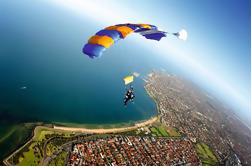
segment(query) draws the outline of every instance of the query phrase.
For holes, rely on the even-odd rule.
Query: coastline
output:
[[[143,121],[147,119],[145,119],[143,120],[133,121],[117,123],[108,123],[100,124],[96,123],[92,124],[86,124],[70,123],[54,122],[52,123],[52,127],[54,126],[67,127],[80,128],[97,129],[105,129],[114,128],[127,127],[131,126],[136,123],[140,121]]]
[[[159,109],[159,105],[157,101],[152,94],[148,91],[147,87],[147,83],[146,85],[145,83],[144,88],[148,95],[154,102],[156,107],[157,115],[158,116],[160,112]]]
[[[114,128],[102,128],[92,129],[88,128],[72,127],[66,127],[53,125],[53,129],[66,131],[77,132],[88,133],[99,134],[114,133],[127,132],[125,131],[135,130],[135,129],[149,125],[157,121],[158,119],[158,117],[156,116],[144,121],[135,123],[133,126],[124,127]]]

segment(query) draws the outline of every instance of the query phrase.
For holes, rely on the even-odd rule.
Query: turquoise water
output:
[[[0,14],[1,25],[0,28],[1,37],[0,44],[0,101],[0,135],[4,136],[8,128],[13,125],[25,122],[35,122],[39,121],[48,122],[78,123],[91,124],[119,123],[146,119],[156,114],[156,108],[154,103],[144,90],[142,77],[148,73],[153,69],[159,69],[167,66],[152,52],[149,52],[140,45],[133,41],[133,37],[120,42],[104,53],[103,57],[93,60],[82,54],[81,50],[83,45],[89,37],[102,27],[87,19],[80,18],[55,8],[36,2],[27,4],[16,2],[14,6],[11,1],[1,3]],[[123,77],[135,71],[140,73],[141,77],[135,79],[134,85],[136,97],[134,103],[124,108],[123,101],[123,96],[125,92],[125,87],[123,83]],[[7,138],[5,142],[0,143],[1,154],[5,154],[7,150],[5,146],[11,143]],[[25,85],[26,89],[22,89]]]

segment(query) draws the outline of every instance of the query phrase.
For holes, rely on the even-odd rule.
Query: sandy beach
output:
[[[125,132],[126,131],[135,130],[135,129],[149,125],[153,123],[159,119],[156,117],[154,117],[150,119],[142,122],[136,123],[135,124],[135,125],[127,127],[116,128],[104,129],[101,128],[97,129],[93,129],[83,128],[67,127],[55,126],[52,128],[59,130],[70,131],[75,132],[92,133],[98,134],[113,133]]]

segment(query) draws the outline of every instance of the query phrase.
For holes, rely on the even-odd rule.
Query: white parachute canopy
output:
[[[178,32],[173,34],[176,36],[180,39],[186,41],[188,36],[188,34],[186,30],[183,29]]]
[[[137,72],[133,72],[132,76],[133,75],[135,77],[139,77],[140,75],[141,74]]]

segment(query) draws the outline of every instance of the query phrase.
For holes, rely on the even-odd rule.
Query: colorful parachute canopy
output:
[[[123,79],[125,84],[125,85],[129,84],[134,81],[134,76],[132,75],[128,76],[127,76]]]
[[[120,24],[113,26],[106,27],[105,29],[101,30],[89,39],[87,44],[85,44],[82,51],[86,54],[91,58],[100,57],[104,51],[120,39],[123,39],[133,32],[138,33],[145,37],[147,39],[155,40],[159,41],[162,37],[166,37],[167,32],[161,31],[159,31],[157,27],[153,25],[147,24],[133,24],[127,23],[129,24]]]

